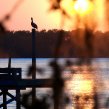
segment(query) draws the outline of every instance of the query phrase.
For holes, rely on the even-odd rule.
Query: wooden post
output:
[[[32,68],[34,68],[33,72],[32,73],[32,79],[36,79],[36,57],[35,59],[36,55],[36,40],[35,33],[35,29],[33,27],[32,32]],[[34,105],[34,103],[36,96],[36,89],[34,88],[32,88],[32,105]]]
[[[11,68],[11,57],[9,57],[8,66],[8,68]]]
[[[7,102],[6,95],[6,90],[2,90],[3,92],[3,109],[7,109],[7,107],[6,100]]]
[[[21,109],[20,102],[20,89],[18,87],[16,90],[16,109]]]
[[[35,29],[32,29],[32,65],[33,65],[37,64],[35,63],[36,61],[35,56],[36,58],[36,40],[35,33]]]
[[[21,109],[20,104],[20,89],[18,87],[16,90],[16,109]],[[9,57],[8,66],[8,68],[11,68],[11,57]],[[9,73],[11,73],[10,71]],[[8,90],[7,91],[8,93]]]
[[[32,29],[32,67],[35,68],[36,68],[36,40],[35,33],[35,29]],[[33,73],[32,71],[32,79],[36,79],[36,73],[35,69]]]
[[[6,95],[8,91],[9,90],[2,90],[3,94],[3,109],[7,109],[7,105],[6,102],[7,100]],[[9,68],[11,68],[11,58],[9,58],[8,67]],[[9,73],[10,73],[10,72],[9,71]]]

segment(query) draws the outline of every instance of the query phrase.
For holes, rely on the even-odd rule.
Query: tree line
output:
[[[63,57],[86,57],[88,52],[87,49],[84,34],[84,30],[82,29],[78,29],[70,31],[60,30],[54,29],[52,30],[47,30],[49,31],[44,30],[40,31],[36,31],[36,57],[39,58],[52,58],[55,56],[55,52],[57,45],[57,43],[60,37],[63,37],[59,47],[59,51],[58,56],[62,58]],[[32,36],[30,31],[7,31],[6,33],[0,34],[0,57],[2,58],[6,57],[21,58],[31,58],[32,56]],[[109,32],[103,33],[99,31],[95,31],[91,37],[92,37],[91,44],[93,48],[93,57],[109,57],[109,52],[108,48],[109,42]],[[89,49],[90,51],[90,48]]]

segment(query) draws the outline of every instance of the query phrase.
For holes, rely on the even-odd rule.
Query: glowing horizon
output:
[[[48,12],[49,8],[50,8],[50,4],[48,0],[31,0],[33,1],[28,0],[24,0],[22,3],[15,12],[15,13],[12,14],[10,21],[4,23],[9,30],[31,30],[31,27],[30,22],[31,22],[30,18],[32,17],[34,18],[34,22],[38,24],[39,30],[47,29],[45,30],[54,29],[61,29],[60,24],[61,22],[61,16],[60,11],[55,12],[55,11]],[[65,19],[65,21],[64,25],[62,29],[67,30],[77,29],[77,23],[79,26],[80,27],[84,27],[84,23],[87,23],[88,26],[92,28],[93,28],[94,23],[96,26],[96,30],[106,31],[108,30],[108,26],[106,18],[105,8],[105,4],[104,0],[101,0],[99,3],[99,0],[96,0],[92,2],[88,0],[77,0],[78,1],[68,0],[62,0],[61,5],[66,11],[70,16],[71,17],[70,21],[69,19]],[[1,6],[1,11],[0,20],[8,13],[9,13],[12,8],[16,2],[15,0],[7,0],[9,1],[3,0],[5,1],[1,1],[0,8]],[[78,14],[83,17],[81,18],[79,24],[78,21],[77,15]],[[82,1],[82,5],[81,2],[81,1]],[[93,3],[93,7],[92,5]]]

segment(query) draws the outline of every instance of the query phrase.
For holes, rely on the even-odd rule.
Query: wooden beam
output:
[[[12,73],[21,73],[22,69],[20,68],[0,68],[0,73],[6,73],[6,74],[11,72]]]
[[[34,87],[35,88],[36,87],[41,88],[52,87],[52,79],[34,79],[36,80],[28,79],[23,79],[19,80],[15,80],[17,81],[13,80],[0,80],[0,87],[1,91],[3,89],[9,89],[7,90],[19,88],[24,89]]]
[[[6,104],[8,104],[14,101],[14,99],[12,98],[8,100],[7,99]],[[3,107],[3,102],[1,105],[0,103],[0,108]]]

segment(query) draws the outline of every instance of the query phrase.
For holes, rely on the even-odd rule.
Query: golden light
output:
[[[93,109],[94,105],[94,98],[93,100],[94,94],[94,89],[95,85],[94,76],[93,74],[87,71],[88,72],[84,71],[82,73],[80,72],[76,73],[78,74],[73,74],[72,79],[68,81],[67,81],[65,85],[66,85],[67,93],[70,92],[68,93],[72,93],[72,97],[71,95],[70,98],[72,101],[72,109],[78,109],[76,108],[81,109]],[[79,100],[78,98],[79,96]]]
[[[73,0],[62,0],[61,5],[61,7],[65,10],[66,10],[67,13],[71,16],[75,13],[74,10],[74,4]]]
[[[78,109],[76,108],[81,109],[93,109],[94,105],[94,101],[93,97],[94,95],[94,91],[95,83],[93,75],[87,72],[82,73],[78,72],[77,74],[73,74],[71,81],[66,82],[66,86],[69,91],[69,93],[72,93],[72,99],[71,97],[72,101],[73,104],[72,109]],[[86,98],[87,100],[84,99]],[[79,100],[78,98],[79,96]]]
[[[87,94],[92,94],[93,92],[93,90],[94,84],[92,79],[89,79],[88,75],[89,76],[91,75],[87,74],[83,74],[85,75],[81,74],[77,74],[73,76],[73,85],[72,83],[73,90],[72,88],[73,92],[73,93],[78,94],[86,93]]]
[[[74,8],[77,13],[81,15],[88,14],[93,10],[93,6],[91,2],[92,1],[86,0],[77,0],[74,5]]]
[[[72,69],[76,71],[76,74],[71,75],[73,76],[69,75],[71,76],[71,79],[67,81],[66,81],[65,85],[66,83],[66,88],[71,89],[71,92],[73,92],[73,94],[84,94],[82,93],[87,94],[92,94],[94,92],[94,88],[96,83],[95,81],[96,75],[94,75],[92,71],[89,70],[89,66],[88,68],[85,64],[84,66],[80,66],[82,67],[80,68],[84,70],[79,70],[79,67],[78,66],[74,66],[70,69]]]

